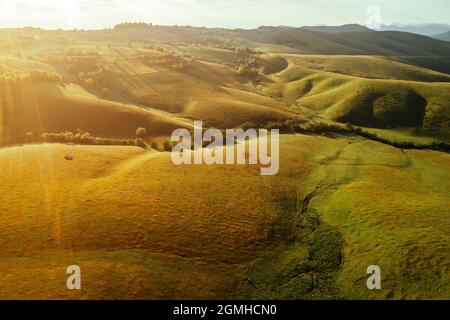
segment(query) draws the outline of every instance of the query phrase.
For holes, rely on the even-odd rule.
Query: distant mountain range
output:
[[[436,38],[441,40],[448,41],[450,42],[450,31],[446,31],[448,32],[442,33],[437,35]]]
[[[431,37],[442,40],[446,41],[450,41],[450,24],[414,24],[406,25],[408,24],[400,25],[393,24],[391,25],[384,25],[384,23],[378,31],[394,31],[412,33],[425,36]],[[352,32],[356,32],[375,31],[364,26],[357,24],[348,24],[340,26],[305,26],[301,29],[316,31],[317,32],[333,33]]]
[[[122,41],[153,41],[169,44],[204,44],[229,47],[245,47],[264,52],[337,55],[370,55],[393,56],[450,57],[450,42],[440,40],[448,40],[448,34],[440,33],[439,40],[431,37],[405,31],[410,29],[403,27],[402,31],[376,31],[357,24],[348,24],[340,26],[305,26],[301,27],[271,26],[264,26],[254,29],[203,28],[186,26],[162,26],[140,23],[125,23],[110,29],[91,31],[77,30],[61,32],[49,30],[33,29],[16,29],[18,39],[35,35],[43,39],[48,36],[58,37],[63,36],[67,39],[81,40]],[[434,25],[433,33],[444,29],[444,25]],[[11,34],[13,30],[2,30]],[[434,69],[427,64],[427,68]],[[430,33],[432,29],[427,29]]]
[[[301,28],[304,29],[320,32],[331,33],[354,32],[359,32],[374,31],[364,26],[357,24],[344,24],[346,25],[338,26],[305,26]]]
[[[357,32],[380,31],[394,31],[411,33],[436,38],[441,40],[450,41],[450,25],[446,24],[421,24],[399,25],[394,24],[392,25],[381,25],[380,30],[372,30],[365,26],[357,24],[347,24],[340,26],[329,26],[325,25],[315,26],[303,26],[301,29],[333,34],[347,32]],[[268,31],[276,29],[297,29],[293,27],[283,27],[261,27],[259,28]]]
[[[423,35],[429,36],[436,37],[441,34],[446,33],[450,31],[450,25],[446,24],[421,24],[401,25],[397,25],[381,25],[381,31],[397,31],[413,33]]]
[[[271,26],[264,26],[254,29],[196,28],[198,27],[162,26],[135,24],[124,24],[113,29],[99,31],[92,33],[81,34],[77,36],[96,37],[109,41],[120,40],[126,40],[133,41],[146,40],[170,43],[204,43],[222,45],[240,46],[262,51],[288,53],[347,55],[415,56],[450,56],[450,43],[431,38],[427,36],[397,31],[375,31],[357,24],[350,24],[339,26],[304,26],[299,28],[282,26],[275,27]]]

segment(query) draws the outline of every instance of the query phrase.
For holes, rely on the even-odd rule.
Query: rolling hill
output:
[[[396,31],[414,33],[427,36],[435,36],[438,34],[443,33],[450,30],[450,25],[446,24],[430,23],[432,24],[422,24],[400,25],[387,25],[381,24],[381,30],[386,31]]]
[[[86,32],[80,31],[65,31],[63,38],[59,38],[60,43],[66,41],[82,41],[137,42],[148,41],[165,44],[186,44],[229,45],[245,47],[254,49],[264,45],[271,44],[293,49],[298,53],[344,55],[351,54],[385,55],[392,56],[404,55],[413,56],[449,56],[450,43],[418,34],[396,31],[374,31],[359,25],[349,25],[329,27],[262,27],[255,29],[230,29],[163,26],[130,23],[117,26],[113,29],[109,29]],[[59,36],[57,31],[49,31],[38,29],[9,29],[2,32],[7,32],[8,36],[0,34],[0,40],[6,45],[12,45],[9,39],[13,36],[28,43],[42,39],[53,41]]]
[[[450,43],[418,35],[393,31],[376,32],[354,24],[337,27],[261,27],[255,30],[158,26],[130,23],[103,30],[45,30],[32,28],[0,30],[0,206],[0,298],[16,299],[450,299],[449,255],[450,155],[441,146],[450,141]],[[260,176],[260,165],[175,165],[171,160],[169,137],[175,128],[192,129],[193,120],[204,120],[204,126],[225,129],[243,127],[280,129],[280,170],[277,176]],[[82,291],[66,291],[66,267],[75,264],[82,269]],[[379,264],[383,275],[382,290],[367,291],[367,266]],[[73,133],[92,134],[92,139],[41,140],[43,133]]]
[[[450,85],[446,74],[402,64],[378,57],[332,56],[334,57],[289,55],[287,57],[290,62],[289,67],[272,77],[273,81],[262,89],[263,94],[276,98],[288,100],[300,110],[312,110],[314,116],[320,115],[327,119],[373,127],[388,127],[405,126],[421,128],[433,135],[448,136],[448,118]],[[432,82],[435,75],[434,80],[443,82]]]
[[[30,132],[37,135],[47,132],[60,132],[69,131],[74,132],[78,129],[100,136],[113,137],[132,137],[139,126],[149,128],[150,132],[155,135],[167,134],[180,127],[189,127],[190,123],[184,120],[170,116],[158,110],[150,110],[127,104],[118,103],[97,98],[78,86],[70,84],[41,83],[37,82],[12,85],[9,81],[4,81],[2,88],[2,142],[6,144],[13,144],[23,142],[26,133]]]
[[[319,32],[330,33],[334,33],[353,32],[372,32],[374,31],[364,26],[356,24],[344,24],[346,25],[338,26],[306,26],[301,28],[304,29]]]
[[[5,71],[2,78],[0,91],[2,116],[2,129],[1,140],[4,145],[24,142],[27,132],[36,135],[47,132],[60,132],[82,130],[97,136],[120,138],[134,137],[137,128],[142,127],[146,128],[150,136],[166,136],[179,127],[192,128],[192,119],[202,119],[209,125],[222,128],[235,127],[246,122],[252,122],[258,125],[271,121],[290,118],[296,116],[278,102],[251,92],[244,91],[243,82],[245,78],[238,75],[231,67],[203,61],[199,61],[182,71],[173,70],[169,65],[160,65],[152,68],[138,59],[149,51],[127,53],[125,48],[106,50],[102,59],[96,56],[68,55],[56,60],[37,62],[32,60],[7,57],[0,59],[0,65]],[[102,62],[101,71],[97,62],[92,62],[93,58]],[[129,54],[129,60],[124,60],[123,55]],[[61,61],[69,61],[67,65],[61,65]],[[265,68],[271,68],[269,62]]]
[[[52,145],[36,145],[0,149],[0,164],[2,168],[0,190],[3,195],[0,220],[1,272],[0,285],[2,298],[33,299],[37,297],[51,299],[218,299],[242,298],[259,299],[378,298],[413,299],[448,298],[449,288],[448,269],[448,217],[442,209],[449,206],[448,166],[450,160],[447,154],[428,151],[404,151],[359,138],[286,135],[281,140],[281,170],[278,176],[267,179],[259,175],[259,168],[254,166],[174,166],[169,153],[147,152],[135,147],[115,147]],[[83,291],[65,291],[65,267],[74,263],[81,266],[83,274]],[[383,290],[369,292],[365,286],[367,265],[378,263],[383,269]],[[68,152],[73,156],[73,162],[63,159]],[[393,178],[392,183],[387,187],[384,180]]]
[[[450,31],[446,31],[448,32],[438,34],[437,36],[436,34],[436,38],[442,40],[446,41],[450,41]]]
[[[415,126],[426,134],[447,138],[448,82],[450,78],[449,43],[413,34],[390,31],[376,32],[357,25],[346,25],[341,27],[262,27],[254,30],[201,29],[201,28],[150,26],[145,24],[122,25],[111,30],[92,31],[92,32],[64,31],[62,38],[55,38],[55,31],[26,30],[34,36],[28,38],[19,37],[25,30],[13,30],[19,38],[25,40],[32,50],[24,48],[18,57],[17,50],[9,48],[9,42],[2,42],[5,49],[3,58],[0,59],[0,70],[3,70],[2,104],[3,106],[3,143],[21,142],[27,133],[40,134],[44,132],[74,131],[80,129],[98,136],[132,138],[137,127],[146,128],[150,136],[168,136],[175,127],[190,127],[193,119],[204,120],[206,125],[220,128],[236,127],[248,122],[258,127],[274,121],[298,118],[302,120],[321,115],[327,119],[373,127]],[[263,48],[277,51],[276,48],[292,48],[296,53],[256,53],[255,48]],[[195,37],[214,36],[213,45],[191,43],[200,40]],[[125,34],[136,42],[103,42],[112,39],[124,41]],[[48,44],[36,44],[36,38],[48,38]],[[56,49],[51,57],[46,54],[49,44]],[[247,44],[249,48],[236,47],[231,43]],[[167,36],[165,43],[151,41]],[[183,37],[172,41],[180,41],[181,44],[171,42],[170,37]],[[76,45],[67,47],[67,41],[73,40]]]

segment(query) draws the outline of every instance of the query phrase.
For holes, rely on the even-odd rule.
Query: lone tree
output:
[[[148,132],[146,128],[140,127],[136,129],[136,134],[137,136],[142,138],[146,136]]]

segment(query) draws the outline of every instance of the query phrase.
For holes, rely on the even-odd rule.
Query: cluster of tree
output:
[[[423,128],[424,132],[431,135],[440,137],[445,138],[450,138],[450,103],[445,104],[443,103],[432,103],[427,107],[428,111],[424,118],[423,124]]]
[[[234,51],[235,49],[235,47],[233,45],[225,43],[220,43],[215,45],[215,48],[228,50],[230,51]]]
[[[259,74],[258,67],[258,63],[257,63],[259,56],[258,54],[252,54],[248,56],[244,56],[244,57],[237,60],[238,65],[237,70],[238,74],[247,76],[251,77],[255,77]]]
[[[64,77],[63,76],[53,72],[38,71],[34,70],[34,71],[29,72],[27,77],[26,80],[28,80],[32,82],[53,82],[62,83],[66,81]]]
[[[302,121],[295,119],[289,119],[291,120],[270,122],[264,126],[267,129],[279,129],[281,133],[302,133],[325,134],[334,133],[347,134],[351,134],[359,136],[398,148],[407,149],[430,149],[448,152],[450,152],[450,143],[435,141],[429,144],[420,144],[410,141],[394,141],[380,136],[372,132],[366,131],[361,128],[348,123],[344,125],[321,122],[310,122],[305,125]]]
[[[91,71],[96,69],[99,62],[99,56],[96,50],[93,49],[86,51],[75,48],[69,48],[62,56],[56,57],[50,57],[47,61],[51,64],[63,67],[69,71],[74,73]]]
[[[153,26],[153,24],[151,23],[137,22],[139,23],[123,23],[119,24],[114,27],[114,30],[118,31],[118,30],[137,29],[145,29],[149,28]]]
[[[94,89],[101,89],[105,95],[109,90],[115,86],[113,81],[114,77],[114,73],[108,67],[99,66],[99,70],[88,72],[79,72],[78,77],[79,81],[87,87]]]
[[[244,63],[241,63],[237,68],[237,72],[238,74],[250,77],[256,77],[259,73],[257,69],[257,68],[254,67]]]
[[[52,59],[51,63],[66,69],[79,79],[79,84],[88,88],[101,90],[105,94],[114,88],[115,88],[115,81],[114,72],[105,64],[99,61],[99,57],[95,51],[83,52],[73,51],[75,52],[68,52],[68,54],[60,58],[56,58]]]
[[[85,145],[109,145],[134,146],[145,147],[145,146],[140,139],[122,139],[114,138],[96,137],[91,135],[90,133],[77,130],[76,132],[66,131],[67,132],[53,133],[53,132],[41,134],[41,138],[42,142],[53,143],[71,143]],[[28,141],[34,138],[34,135],[31,133],[27,133]]]
[[[172,151],[173,147],[173,143],[169,140],[159,143],[156,141],[149,139],[147,129],[141,127],[136,129],[136,138],[119,138],[97,137],[92,135],[88,132],[78,129],[74,132],[70,131],[60,132],[51,132],[43,133],[39,135],[32,132],[26,133],[24,143],[64,143],[86,145],[100,145],[107,146],[105,145],[124,146],[135,146],[147,149],[162,151]]]
[[[139,60],[144,64],[148,66],[161,66],[169,68],[176,71],[184,71],[193,64],[195,60],[193,56],[186,54],[180,55],[158,46],[157,51],[162,54],[157,56],[153,55],[144,54],[139,57]]]
[[[252,55],[258,54],[259,53],[249,48],[235,47],[233,48],[236,55],[248,57]]]
[[[150,141],[147,145],[148,147],[149,145],[151,149],[156,150],[168,151],[172,151],[173,147],[173,143],[170,141],[164,141],[161,149],[156,141]],[[145,141],[148,134],[148,130],[144,127],[140,127],[136,129],[136,135],[138,136],[141,141]]]
[[[66,79],[63,76],[53,72],[50,72],[34,70],[29,72],[22,72],[18,73],[14,72],[3,72],[0,76],[0,81],[14,81],[15,84],[38,83],[53,83],[62,84],[66,83]]]

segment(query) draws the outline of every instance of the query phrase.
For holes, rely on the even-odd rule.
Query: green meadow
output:
[[[109,29],[95,31],[24,29],[0,30],[0,299],[417,299],[450,299],[450,162],[449,147],[450,127],[450,43],[402,32],[377,32],[355,26],[345,26],[330,33],[319,27],[303,28],[264,27],[253,30],[236,30],[125,24]],[[171,133],[176,129],[193,130],[193,121],[202,119],[205,129],[257,128],[280,129],[280,172],[274,176],[261,176],[259,165],[174,165],[171,159]],[[77,264],[82,269],[82,290],[66,289],[66,267]],[[381,290],[367,289],[367,268],[373,264],[381,267]]]

